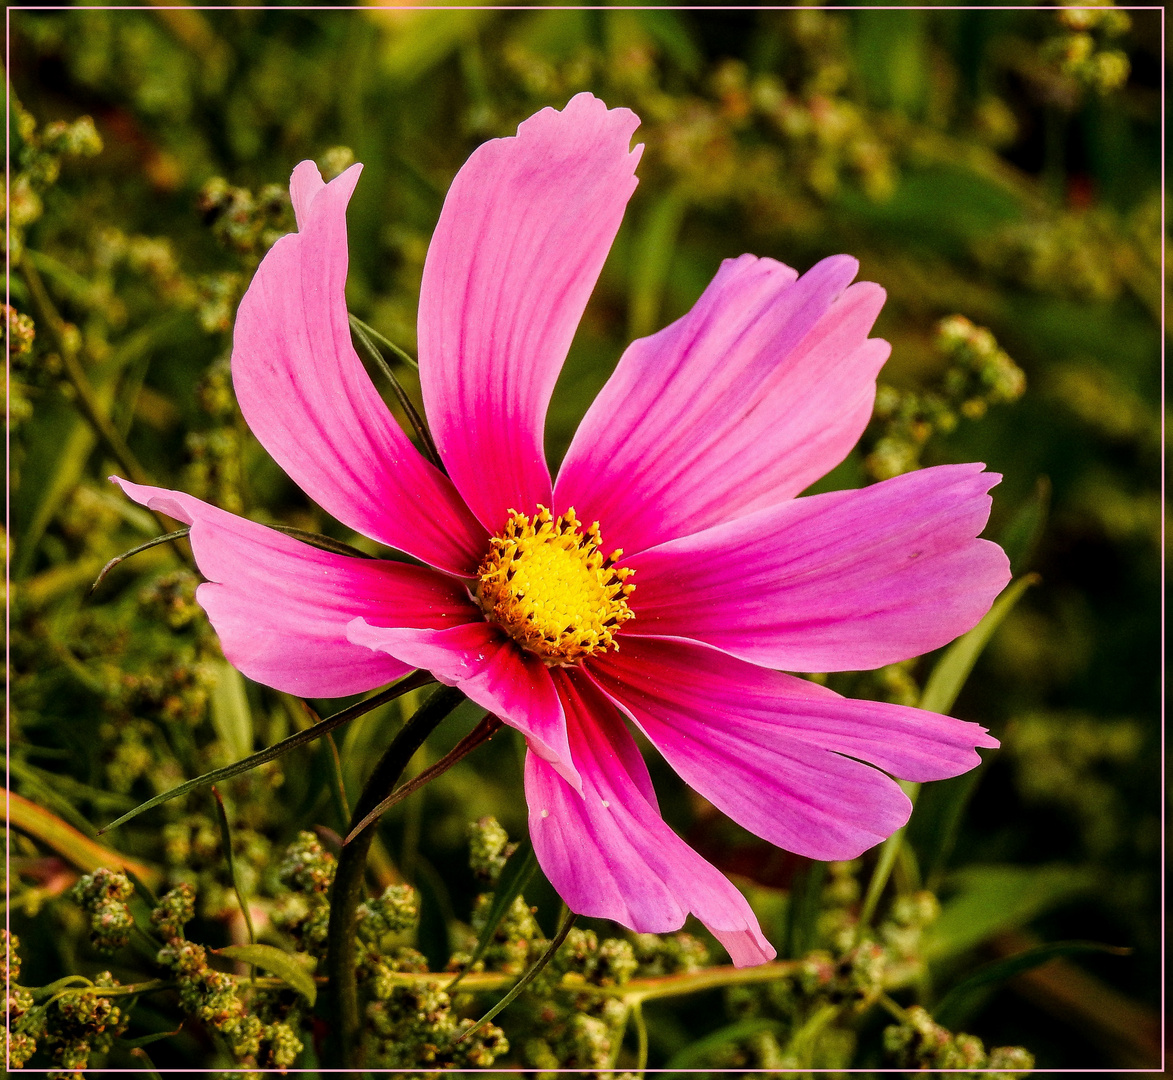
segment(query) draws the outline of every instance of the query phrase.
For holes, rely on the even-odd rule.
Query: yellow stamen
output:
[[[505,528],[490,541],[490,550],[480,564],[475,595],[487,619],[500,625],[517,642],[551,666],[571,665],[594,653],[619,648],[614,635],[622,624],[635,616],[625,600],[636,586],[625,583],[634,570],[614,566],[623,549],[603,556],[598,521],[584,531],[572,508],[556,519],[541,504],[533,517],[513,511]]]

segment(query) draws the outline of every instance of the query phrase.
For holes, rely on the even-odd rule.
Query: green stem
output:
[[[406,391],[381,353],[369,337],[358,320],[350,315],[350,322],[353,341],[372,363],[376,365],[390,383],[398,401],[421,442],[425,453],[436,467],[443,470],[442,462],[426,424],[415,407]]]
[[[857,934],[861,934],[869,925],[875,913],[881,895],[888,881],[903,842],[906,826],[903,826],[886,839],[881,847],[878,859],[867,889],[857,924]],[[920,784],[911,782],[899,781],[900,785],[914,806],[920,789]]]
[[[637,1047],[636,1076],[642,1079],[646,1073],[648,1058],[648,1035],[646,1021],[643,1014],[641,1001],[637,1000],[631,1005],[631,1017],[635,1027],[637,1038]]]
[[[333,1002],[335,1022],[335,1056],[342,1069],[356,1069],[359,1065],[359,1037],[360,1024],[355,964],[356,910],[362,894],[368,851],[377,831],[368,827],[342,849],[338,861],[331,898],[326,965]],[[377,764],[360,797],[352,815],[350,832],[354,830],[394,787],[411,758],[439,723],[464,700],[464,695],[455,688],[442,686],[429,697],[400,731]]]
[[[349,321],[352,326],[356,326],[368,336],[391,351],[403,362],[413,370],[418,371],[419,367],[418,361],[413,358],[403,349],[369,325],[352,314],[348,314]]]

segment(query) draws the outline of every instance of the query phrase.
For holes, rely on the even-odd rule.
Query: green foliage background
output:
[[[350,310],[411,352],[422,260],[450,178],[480,140],[511,133],[526,115],[587,89],[642,116],[640,182],[549,411],[548,449],[555,462],[627,342],[684,313],[724,258],[750,251],[805,269],[821,256],[850,251],[890,296],[877,330],[894,344],[877,418],[858,450],[819,487],[851,487],[922,464],[980,459],[1004,474],[987,534],[1007,546],[1016,572],[1041,575],[996,633],[954,711],[990,726],[1004,744],[976,774],[924,790],[881,912],[927,885],[944,907],[914,948],[918,975],[900,1001],[930,1003],[982,962],[1044,942],[1084,938],[1131,948],[1130,955],[1078,955],[967,997],[949,1025],[1032,1050],[1043,1068],[1157,1064],[1160,795],[1161,267],[1159,24],[1154,10],[1124,20],[1023,10],[511,11],[88,10],[11,12],[11,245],[10,422],[11,788],[85,836],[139,801],[281,738],[307,721],[295,701],[243,682],[226,667],[191,595],[195,579],[167,546],[120,565],[91,600],[85,590],[107,560],[162,530],[150,515],[122,500],[102,477],[127,468],[121,445],[156,483],[182,488],[234,511],[363,545],[307,501],[252,439],[236,413],[226,370],[234,308],[262,254],[293,221],[283,189],[296,162],[313,157],[331,174],[357,159],[366,166],[350,210]],[[479,888],[466,859],[467,823],[490,813],[518,837],[526,820],[516,745],[502,735],[387,816],[376,876],[415,883],[422,901],[417,946],[434,969],[444,964]],[[237,867],[249,896],[274,896],[279,852],[311,824],[343,829],[334,758],[324,743],[225,785]],[[88,865],[76,840],[56,842],[27,823],[12,833],[11,924],[21,937],[26,986],[101,969],[76,905],[60,895]],[[226,944],[236,909],[212,803],[204,790],[100,839],[171,883],[198,885],[200,941]],[[666,815],[698,848],[745,885],[777,942],[815,872],[722,821],[653,762]],[[651,1065],[769,1065],[767,1006],[724,1002],[715,991],[648,1007]],[[338,732],[339,772],[352,801],[402,713],[390,705]],[[931,661],[831,680],[843,692],[915,702]],[[936,324],[954,313],[994,332],[964,379]],[[203,1030],[152,1045],[156,1064],[225,1064]],[[450,749],[478,718],[468,707],[426,745],[429,762]],[[144,1002],[127,1037],[175,1028],[177,1014]],[[879,1021],[860,1020],[856,1063],[880,1065]],[[875,859],[831,875],[846,882],[849,920]],[[543,883],[526,892],[552,934],[558,901]],[[127,953],[111,966],[125,983],[148,961]],[[123,1044],[109,1061],[134,1062]]]

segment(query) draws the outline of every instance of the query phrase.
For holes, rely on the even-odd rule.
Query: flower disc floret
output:
[[[635,586],[626,582],[634,570],[614,565],[624,552],[619,548],[604,557],[598,521],[584,531],[573,508],[556,518],[541,504],[533,517],[511,509],[508,524],[490,543],[490,547],[479,568],[475,595],[487,619],[501,626],[516,642],[551,666],[572,665],[595,653],[619,648],[615,635],[623,623],[635,617],[626,600]]]

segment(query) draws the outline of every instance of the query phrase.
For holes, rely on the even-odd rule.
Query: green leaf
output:
[[[240,759],[250,754],[253,747],[253,724],[243,676],[226,661],[217,664],[218,672],[217,680],[211,696],[211,720],[216,734],[233,758]]]
[[[1037,574],[1028,574],[1011,583],[996,600],[990,610],[976,626],[949,646],[936,664],[925,686],[919,705],[922,709],[946,714],[952,707],[978,658],[994,633],[1028,588],[1040,580]]]
[[[1132,949],[1095,942],[1077,940],[1044,944],[983,966],[950,990],[941,1000],[933,1011],[934,1018],[945,1027],[953,1027],[951,1021],[958,1018],[969,995],[979,988],[1003,982],[1056,958],[1086,953],[1108,953],[1121,956],[1130,954]]]
[[[262,944],[231,946],[211,950],[215,955],[252,964],[271,972],[306,997],[312,1007],[316,1003],[317,988],[313,978],[291,955],[273,946]]]
[[[961,954],[1000,932],[1025,925],[1044,912],[1094,887],[1098,877],[1092,868],[1054,864],[1034,867],[1002,865],[969,866],[949,876],[947,884],[956,888],[955,894],[943,904],[941,915],[925,932],[924,955],[930,962],[937,962]]]
[[[799,870],[792,879],[787,912],[785,937],[783,944],[783,955],[788,958],[797,958],[806,954],[814,945],[816,927],[821,907],[820,902],[828,864],[817,860],[810,860],[804,869]]]
[[[665,1071],[689,1069],[704,1064],[715,1051],[729,1044],[739,1042],[765,1032],[780,1035],[784,1033],[784,1026],[780,1020],[763,1017],[752,1017],[729,1024],[691,1043],[674,1054],[665,1065]]]
[[[99,830],[100,835],[129,821],[146,811],[197,789],[226,780],[277,758],[298,746],[311,742],[337,727],[415,689],[432,681],[431,674],[417,671],[387,689],[337,713],[300,732],[294,734],[266,749],[228,766],[204,774],[148,800]]]
[[[508,859],[499,876],[488,913],[470,960],[466,967],[445,989],[449,993],[483,956],[492,941],[497,928],[517,897],[521,895],[536,871],[537,863],[530,838],[526,836]]]

